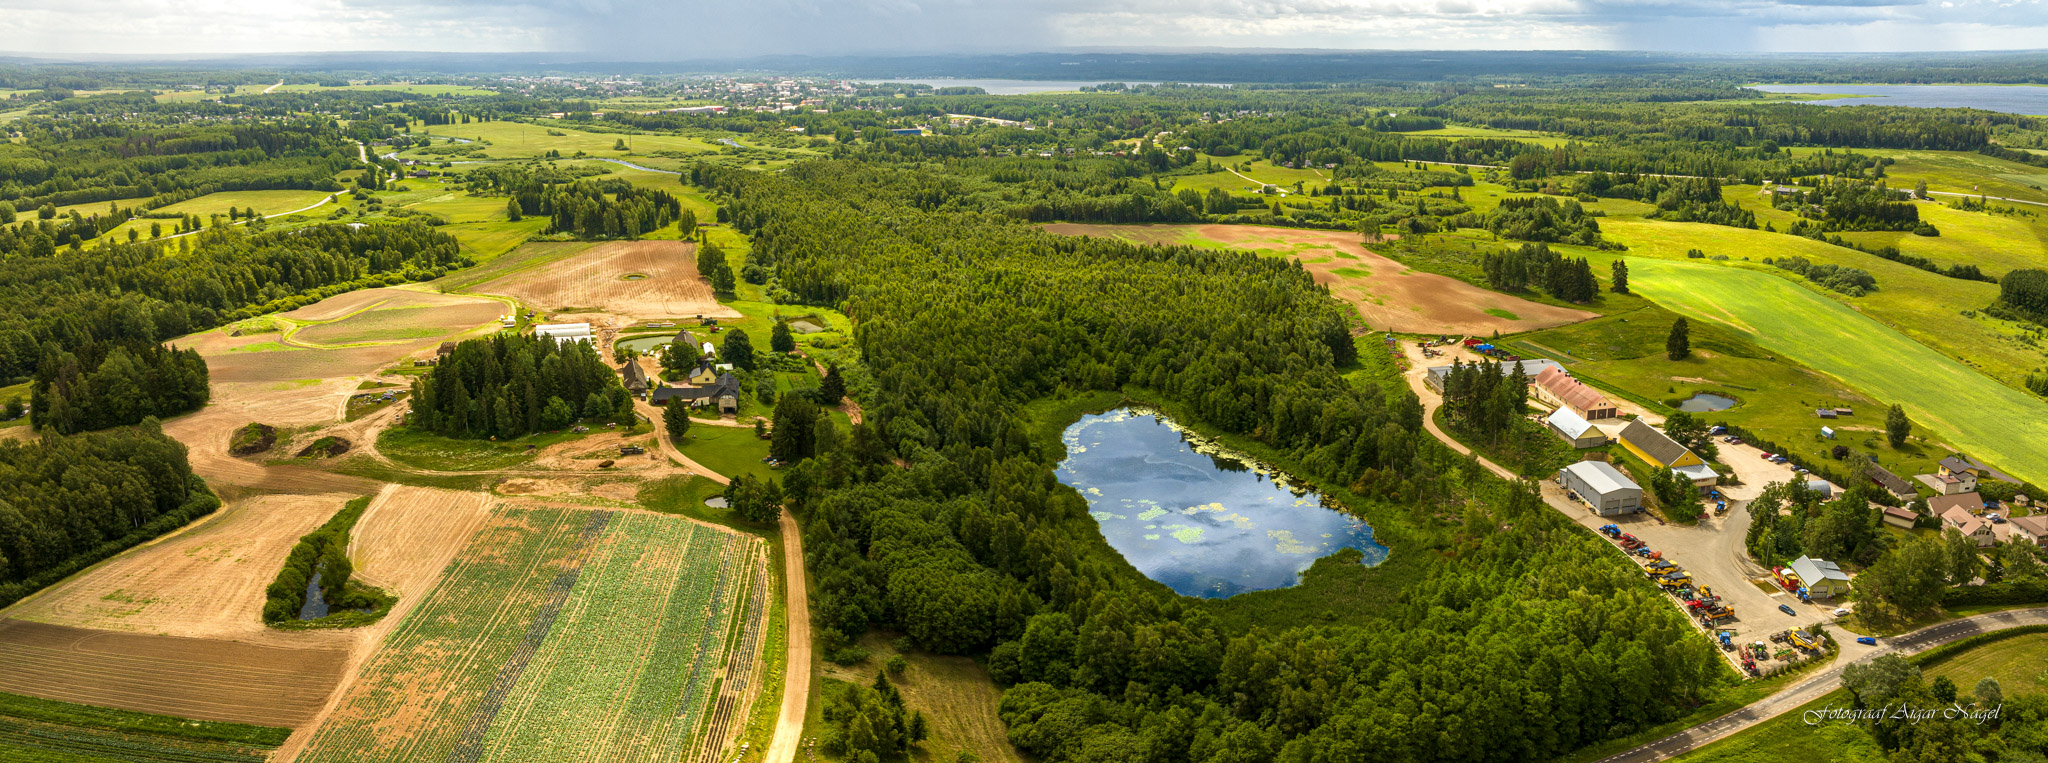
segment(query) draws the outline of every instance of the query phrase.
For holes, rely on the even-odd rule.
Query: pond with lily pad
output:
[[[1320,495],[1274,471],[1191,433],[1156,411],[1126,408],[1082,417],[1062,433],[1068,456],[1056,470],[1059,479],[1085,496],[1106,540],[1142,573],[1184,595],[1218,599],[1245,592],[1291,587],[1315,560],[1347,548],[1359,549],[1363,564],[1374,565],[1385,559],[1389,549],[1374,541],[1373,530],[1365,521],[1325,504]]]

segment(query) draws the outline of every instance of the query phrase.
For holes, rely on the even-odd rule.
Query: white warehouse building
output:
[[[534,327],[534,335],[538,338],[554,338],[560,345],[576,341],[586,341],[595,346],[595,340],[590,324],[585,322],[579,323],[545,324]]]
[[[1573,492],[1599,516],[1610,516],[1641,511],[1642,488],[1610,464],[1603,461],[1580,461],[1558,471],[1558,479],[1562,486]]]

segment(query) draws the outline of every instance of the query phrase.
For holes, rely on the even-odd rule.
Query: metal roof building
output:
[[[1557,477],[1560,484],[1573,492],[1598,515],[1608,516],[1641,511],[1642,488],[1610,464],[1603,461],[1581,461],[1561,469]]]

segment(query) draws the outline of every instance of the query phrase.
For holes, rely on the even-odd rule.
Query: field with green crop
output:
[[[1854,298],[1803,286],[1795,286],[1876,319],[1897,332],[2009,384],[2019,384],[2028,373],[2048,362],[2048,354],[2025,326],[1963,312],[1981,310],[1997,299],[1998,285],[1945,277],[1858,251],[1790,235],[1696,223],[1677,223],[1615,216],[1601,222],[1606,237],[1628,244],[1631,266],[1648,256],[1686,263],[1685,251],[1696,248],[1710,256],[1727,255],[1729,262],[1693,263],[1733,270],[1746,268],[1793,285],[1806,283],[1799,275],[1761,264],[1765,258],[1803,257],[1811,261],[1861,268],[1875,276],[1879,290]],[[1767,325],[1767,316],[1756,316]]]
[[[0,693],[0,760],[58,763],[178,763],[202,761],[262,763],[286,739],[291,730],[148,714]]]
[[[1406,136],[1442,138],[1448,140],[1454,140],[1467,138],[1508,139],[1549,147],[1557,147],[1569,143],[1572,139],[1562,136],[1523,130],[1500,129],[1476,125],[1452,126],[1434,130],[1414,131],[1401,133]]]
[[[2030,482],[2048,480],[2048,403],[1998,382],[1818,292],[1769,273],[1717,263],[1630,257],[1631,288],[1672,310],[1726,324],[1759,345],[1879,398],[1880,404],[1902,403],[1919,426],[1930,428],[1943,439]]]
[[[652,514],[501,506],[422,602],[388,638],[298,759],[303,761],[512,760],[664,761],[711,758],[731,739],[745,698],[758,688],[752,680],[768,599],[766,556],[760,539],[672,517]]]

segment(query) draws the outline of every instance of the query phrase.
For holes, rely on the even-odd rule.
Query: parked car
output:
[[[1865,636],[1857,638],[1856,641],[1861,644],[1873,646],[1877,645],[1877,638]]]
[[[1834,617],[1842,617],[1850,615],[1851,611],[1845,608],[1837,608],[1832,613]]]
[[[1788,615],[1794,616],[1796,617],[1798,613],[1788,605],[1781,605],[1777,608]]]

